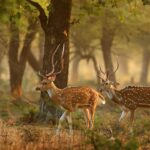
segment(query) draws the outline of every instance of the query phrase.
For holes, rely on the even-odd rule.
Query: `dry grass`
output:
[[[74,131],[74,134],[71,138],[69,135],[67,130],[62,130],[61,134],[58,136],[56,136],[55,131],[55,129],[44,127],[37,127],[29,125],[24,126],[12,127],[8,126],[3,122],[1,120],[0,125],[0,150],[54,150],[52,149],[57,150],[57,149],[61,150],[72,149],[77,150],[82,149],[80,150],[86,149],[85,146],[85,141],[86,141],[85,137],[83,133],[79,131]],[[91,149],[90,146],[89,149]]]
[[[96,128],[95,128],[93,133],[91,135],[90,131],[78,130],[74,130],[74,134],[71,138],[68,133],[69,133],[68,130],[64,129],[61,132],[60,136],[56,136],[55,127],[51,128],[46,126],[38,125],[22,125],[17,126],[13,125],[9,125],[5,123],[2,121],[0,121],[0,150],[71,150],[69,149],[78,150],[91,150],[95,149],[100,150],[137,150],[149,150],[150,148],[150,126],[148,126],[148,124],[144,122],[141,125],[141,122],[135,122],[137,123],[135,131],[135,135],[133,138],[124,128],[121,130],[116,128],[116,124],[112,119],[111,123],[108,121],[99,124],[99,127],[97,126],[98,122],[96,122]],[[109,131],[110,127],[113,129],[113,136],[118,140],[114,141],[109,141],[111,135]],[[119,148],[118,149],[114,148],[118,141],[121,143]],[[110,114],[106,114],[105,118],[110,117]],[[137,143],[138,144],[138,149],[133,147],[137,147]],[[111,145],[113,148],[110,149]]]
[[[102,106],[97,110],[95,120],[95,128],[92,134],[88,131],[85,131],[85,124],[83,115],[79,112],[73,114],[73,120],[74,134],[71,138],[68,134],[68,129],[63,129],[59,137],[55,135],[56,126],[45,125],[41,123],[33,125],[29,124],[21,126],[22,122],[17,122],[19,117],[24,115],[24,111],[29,110],[29,105],[23,103],[17,105],[10,102],[9,97],[8,98],[4,95],[0,102],[0,114],[4,121],[0,120],[0,150],[60,150],[66,150],[70,149],[77,150],[90,150],[94,149],[99,150],[150,150],[150,112],[147,108],[145,111],[141,110],[137,110],[135,118],[134,129],[134,135],[133,137],[129,134],[128,129],[128,119],[121,123],[121,127],[118,127],[117,121],[120,115],[121,111],[113,103],[107,102],[105,106]],[[110,129],[112,129],[113,135],[117,140],[109,142],[109,138],[111,137]],[[117,143],[120,143],[119,148],[116,148]],[[64,127],[68,128],[66,123]],[[5,110],[5,114],[1,113]],[[6,105],[8,109],[6,111]],[[111,145],[113,147],[110,149]]]

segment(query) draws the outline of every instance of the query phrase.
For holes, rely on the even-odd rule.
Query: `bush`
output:
[[[131,138],[125,146],[124,149],[127,150],[137,150],[139,146],[138,147],[138,143],[136,139],[134,138],[132,138],[132,140]]]
[[[111,140],[111,138],[108,139],[105,135],[100,134],[100,132],[96,131],[88,131],[87,130],[86,135],[88,138],[86,142],[86,144],[92,144],[92,146],[93,146],[95,150],[137,150],[139,146],[139,145],[136,139],[134,138],[129,139],[129,141],[125,144],[123,144],[123,141],[122,141],[118,138]]]
[[[37,109],[35,108],[30,108],[27,112],[26,111],[20,119],[21,122],[28,123],[35,122],[39,113]]]

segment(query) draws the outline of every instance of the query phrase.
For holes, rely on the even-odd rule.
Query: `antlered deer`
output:
[[[59,134],[61,127],[61,125],[65,118],[66,118],[69,124],[70,133],[72,134],[72,125],[71,112],[76,111],[76,109],[81,108],[82,108],[85,113],[86,118],[87,122],[87,127],[93,128],[94,115],[96,107],[99,100],[101,103],[105,103],[105,101],[102,95],[95,90],[89,87],[67,87],[63,89],[59,89],[54,83],[55,79],[56,79],[56,75],[60,74],[63,69],[64,65],[64,60],[63,58],[65,46],[63,43],[63,48],[61,56],[61,68],[57,73],[55,70],[54,56],[58,49],[60,45],[61,44],[59,44],[52,55],[52,71],[49,73],[45,75],[40,74],[43,78],[43,79],[40,84],[40,85],[37,86],[36,90],[44,91],[48,91],[47,92],[51,100],[57,105],[65,109],[65,111],[62,115],[59,120],[59,124],[56,133]]]
[[[115,82],[109,80],[111,73],[107,71],[107,72],[102,71],[101,67],[100,70],[101,74],[105,75],[106,77],[105,79],[101,77],[101,75],[98,76],[100,77],[102,82],[100,86],[100,90],[99,90],[103,95],[105,97],[109,97],[107,98],[113,101],[121,107],[122,111],[121,117],[119,118],[119,122],[125,118],[129,112],[131,113],[130,118],[130,131],[132,132],[133,121],[134,119],[134,114],[136,109],[141,107],[146,108],[150,108],[150,87],[143,87],[129,86],[124,88],[120,90],[117,90],[117,85],[118,87],[119,83]],[[118,70],[119,66],[119,64],[117,64],[117,68],[116,69],[113,73],[114,73]]]

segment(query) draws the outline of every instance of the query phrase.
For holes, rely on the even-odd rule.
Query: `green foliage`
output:
[[[26,27],[28,23],[28,18],[33,18],[31,19],[37,18],[38,14],[38,11],[28,3],[25,1],[17,0],[11,1],[13,0],[9,0],[5,1],[4,0],[1,4],[0,2],[0,18],[2,25],[4,24],[8,24],[12,23],[17,25],[21,31],[27,30],[26,29]]]
[[[51,2],[47,7],[47,11],[50,12],[51,12],[53,8],[52,7]]]
[[[150,0],[142,0],[144,6],[145,5],[150,5]]]
[[[44,10],[47,16],[48,16],[49,12],[53,10],[52,9],[51,4],[49,0],[32,0],[40,4],[41,6]],[[35,6],[34,9],[36,9]]]
[[[85,142],[88,144],[91,143],[93,146],[95,150],[108,150],[106,149],[113,150],[137,150],[139,146],[139,144],[136,139],[137,138],[132,137],[134,138],[129,138],[128,142],[125,145],[119,138],[113,139],[109,139],[105,136],[101,134],[96,130],[97,131],[88,131],[90,130],[86,131],[86,133],[85,133],[88,138],[89,139]]]
[[[21,14],[22,13],[18,12],[15,14],[10,16],[10,22],[15,23],[20,20],[21,16]]]
[[[23,115],[20,119],[20,121],[25,123],[29,123],[33,122],[38,118],[36,117],[40,114],[39,113],[38,109],[33,107],[33,108],[28,109],[26,112],[25,111]]]
[[[95,49],[98,49],[99,41],[103,33],[103,26],[108,31],[104,31],[107,32],[111,34],[111,30],[114,31],[115,29],[115,35],[113,45],[115,42],[115,47],[112,49],[114,49],[116,54],[119,53],[123,54],[127,52],[126,45],[131,39],[132,41],[132,35],[134,39],[138,32],[140,34],[142,33],[137,30],[144,28],[145,30],[145,25],[141,25],[144,23],[144,20],[147,21],[147,17],[148,17],[147,15],[142,13],[150,12],[144,8],[140,0],[137,1],[133,0],[129,1],[125,0],[121,1],[122,0],[115,0],[113,1],[105,1],[105,6],[101,6],[100,1],[85,1],[75,5],[73,8],[72,14],[73,18],[79,18],[79,24],[75,24],[71,29],[72,29],[71,36],[73,42],[79,51],[85,53],[83,54],[88,53],[91,45],[93,46],[91,53],[95,53]],[[148,36],[143,37],[147,40],[142,41],[143,36],[137,36],[141,39],[141,43],[143,41],[143,43],[149,40]],[[120,44],[123,44],[124,46],[120,48]],[[113,7],[112,6],[112,5],[116,5],[117,6]],[[143,18],[145,16],[147,16],[146,18]],[[143,19],[143,20],[141,20],[141,16]],[[147,29],[146,31],[146,32],[150,29]]]
[[[131,138],[125,146],[124,149],[127,150],[137,150],[139,146],[138,147],[138,143],[136,139],[135,138]]]
[[[88,131],[86,134],[88,138],[87,145],[90,141],[93,146],[95,150],[107,150],[105,149],[114,150],[122,150],[123,146],[122,147],[122,143],[119,139],[111,140],[110,140],[103,135],[101,135],[98,131],[92,132],[94,131]]]

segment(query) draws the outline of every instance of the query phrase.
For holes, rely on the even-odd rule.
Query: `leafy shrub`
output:
[[[37,109],[33,108],[29,109],[27,112],[26,111],[20,119],[20,121],[26,123],[30,123],[35,121],[37,117],[39,112],[38,111]]]
[[[95,150],[108,150],[106,149],[113,150],[122,150],[122,143],[119,139],[111,140],[107,140],[109,139],[105,136],[101,134],[99,133],[101,132],[95,131],[88,131],[87,130],[86,135],[88,138],[87,142],[86,142],[87,144],[91,143],[93,146]]]
[[[111,141],[111,138],[108,139],[108,137],[104,135],[103,136],[100,132],[96,131],[87,131],[86,134],[87,138],[88,136],[86,143],[87,144],[92,144],[92,146],[93,146],[95,150],[137,150],[139,146],[138,142],[137,141],[134,137],[130,139],[129,140],[126,144],[123,144],[123,140],[122,142],[119,138],[113,139]]]
[[[137,150],[139,146],[138,147],[138,143],[136,139],[135,138],[131,138],[125,146],[124,149],[127,150]]]

